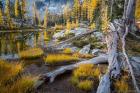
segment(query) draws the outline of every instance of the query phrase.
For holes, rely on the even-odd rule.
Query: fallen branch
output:
[[[126,30],[124,36],[122,38],[122,47],[123,53],[124,55],[129,68],[131,76],[132,76],[132,80],[135,88],[137,92],[138,93],[140,93],[139,87],[138,86],[136,82],[136,78],[135,78],[133,69],[130,62],[129,63],[129,59],[126,53],[125,46],[126,46],[125,39],[128,33],[128,31],[129,27],[127,26],[126,25]]]
[[[109,63],[107,62],[108,60],[108,56],[106,55],[101,55],[101,56],[93,58],[92,59],[80,62],[78,62],[78,63],[66,66],[63,66],[59,68],[54,71],[41,75],[39,79],[36,83],[34,87],[35,87],[35,89],[42,85],[46,80],[50,81],[52,83],[55,79],[56,77],[60,75],[66,73],[64,72],[73,70],[79,66],[79,65],[84,64],[100,64]]]

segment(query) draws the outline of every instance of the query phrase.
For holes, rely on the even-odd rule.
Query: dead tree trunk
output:
[[[103,77],[100,82],[97,92],[98,93],[109,93],[111,92],[110,89],[111,84],[110,83],[111,78],[115,78],[119,77],[119,76],[121,73],[121,69],[122,69],[120,64],[122,63],[120,62],[126,62],[128,66],[130,73],[131,74],[133,83],[137,93],[140,93],[140,91],[137,85],[136,80],[135,78],[133,69],[129,61],[129,59],[126,53],[125,48],[126,44],[125,46],[125,39],[128,33],[131,29],[131,25],[135,22],[132,21],[134,21],[135,7],[136,0],[125,0],[125,4],[124,11],[123,19],[114,20],[111,24],[110,22],[110,29],[109,33],[107,37],[108,53],[109,56],[108,59],[109,64],[108,71]],[[124,60],[121,59],[121,55],[119,53],[118,47],[118,43],[122,42],[120,43],[122,43],[122,51]]]

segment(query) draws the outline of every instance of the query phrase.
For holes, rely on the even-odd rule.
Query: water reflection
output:
[[[18,58],[18,53],[23,50],[26,49],[33,47],[35,47],[42,46],[42,47],[46,46],[48,41],[46,41],[46,38],[48,38],[47,36],[47,32],[45,31],[29,32],[28,30],[28,32],[16,33],[0,33],[0,58],[5,59],[14,59]]]

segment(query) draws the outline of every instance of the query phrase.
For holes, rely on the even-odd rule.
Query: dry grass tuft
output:
[[[94,68],[93,70],[94,65],[92,64],[82,64],[78,67],[80,68],[78,68],[74,71],[73,75],[78,78],[83,77],[93,77],[94,75]]]
[[[75,85],[79,88],[83,90],[86,90],[87,91],[92,89],[94,84],[95,85],[97,84],[95,82],[99,81],[98,80],[98,78],[100,74],[100,70],[97,68],[92,64],[81,64],[75,71],[74,69],[73,75],[71,79],[71,83]]]
[[[45,58],[44,58],[46,63],[52,64],[59,63],[67,62],[74,61],[78,61],[80,59],[78,57],[70,56],[72,55],[60,54],[50,54]]]
[[[73,51],[69,48],[65,48],[63,51],[63,53],[67,54],[71,54],[72,52]]]
[[[93,58],[94,56],[90,54],[81,54],[77,52],[73,54],[73,56],[81,58]]]
[[[23,76],[19,74],[23,71],[23,67],[22,64],[17,64],[13,63],[15,64],[5,62],[5,61],[0,60],[0,93],[28,93],[33,89],[34,81],[35,83],[35,78],[34,78],[30,76]]]
[[[121,79],[116,81],[114,85],[118,93],[128,93],[129,89],[129,86],[127,81],[128,79],[128,75],[127,77],[125,76],[121,78]]]
[[[93,85],[93,81],[87,80],[83,81],[82,81],[78,84],[78,88],[82,89],[83,90],[88,91],[92,89]]]
[[[19,56],[24,59],[32,59],[41,57],[44,53],[42,49],[38,48],[33,48],[26,50],[19,53]]]
[[[22,72],[23,68],[21,63],[19,64],[14,64],[8,63],[4,61],[0,60],[0,84],[2,84],[10,80],[16,76],[21,72]]]

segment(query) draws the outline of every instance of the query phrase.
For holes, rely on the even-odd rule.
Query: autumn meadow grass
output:
[[[42,49],[38,48],[33,48],[23,51],[22,50],[19,54],[20,58],[25,59],[33,59],[41,57],[44,53]]]
[[[50,55],[46,55],[48,56],[44,58],[44,59],[46,63],[51,64],[63,63],[68,62],[77,61],[80,59],[77,57],[65,54],[48,54]]]
[[[78,87],[80,89],[87,91],[91,90],[94,86],[94,84],[95,86],[98,80],[98,78],[100,74],[100,70],[97,68],[92,64],[82,64],[75,70],[74,71],[71,79],[71,83]]]
[[[8,63],[5,61],[0,60],[0,93],[28,93],[32,91],[34,83],[35,83],[35,78],[31,76],[21,75],[21,74],[23,70],[23,65],[20,63],[14,64],[16,63],[11,64],[13,63]]]
[[[122,78],[118,80],[114,83],[114,87],[115,87],[117,92],[120,93],[129,93],[129,89],[130,89],[129,85],[128,81],[129,83],[129,76],[122,76]]]

